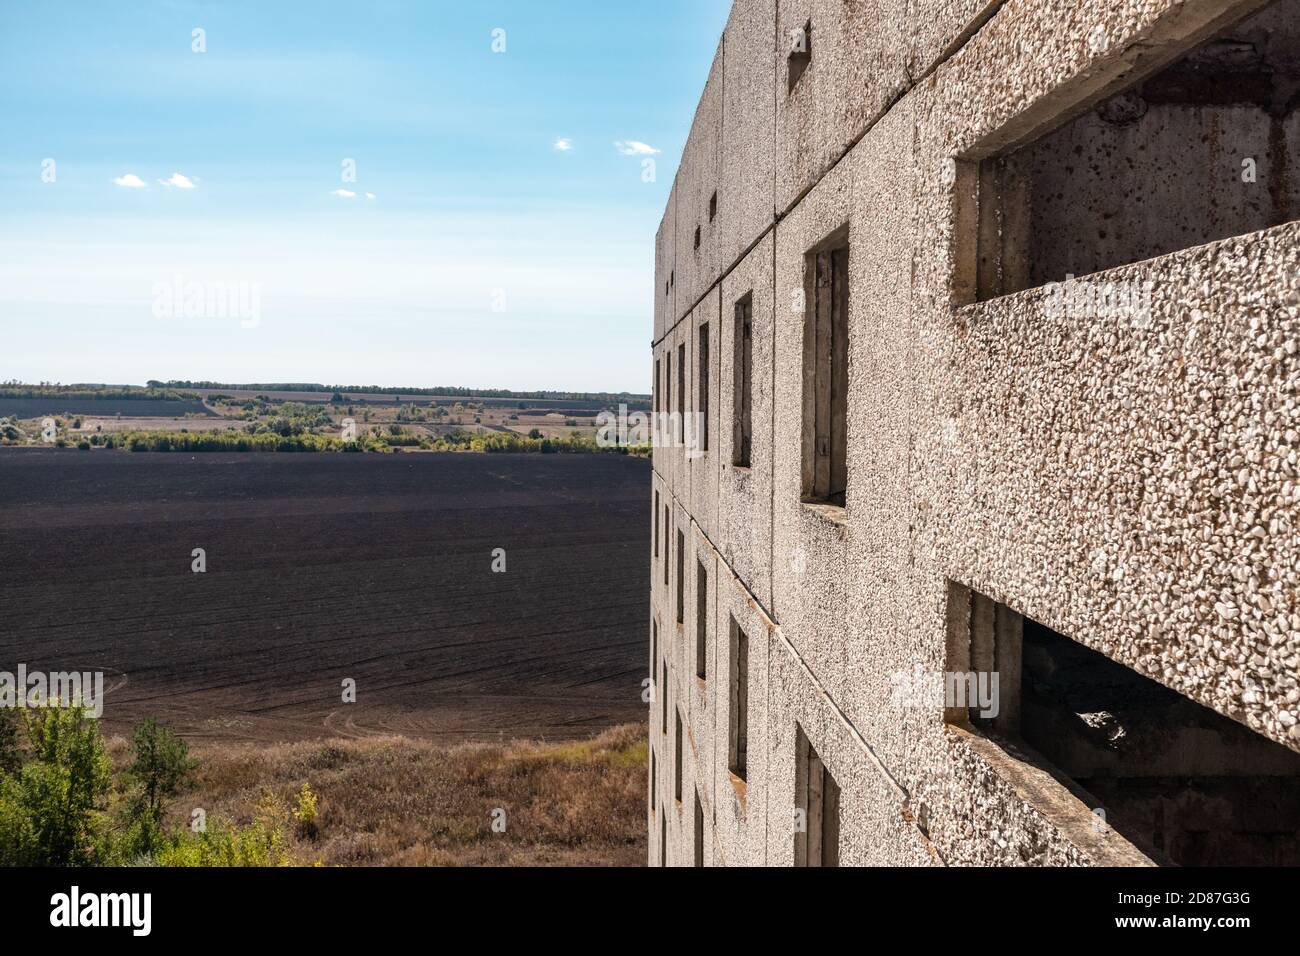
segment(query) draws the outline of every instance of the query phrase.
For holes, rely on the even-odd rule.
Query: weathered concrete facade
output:
[[[1300,368],[1300,0],[735,0],[656,242],[655,410],[707,420],[707,447],[685,448],[662,430],[654,452],[649,857],[652,865],[1298,863],[1300,855]],[[943,690],[965,679],[999,678],[995,717]]]

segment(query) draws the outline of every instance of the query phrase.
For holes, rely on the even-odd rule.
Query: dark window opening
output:
[[[710,197],[708,209],[708,219],[710,223],[714,222],[717,212],[718,199],[716,190]]]
[[[678,412],[684,415],[687,411],[686,388],[686,343],[678,345],[678,362],[677,385],[678,390],[677,407]]]
[[[649,750],[650,790],[650,805],[653,809],[657,804],[656,794],[657,792],[657,781],[655,752],[652,746]]]
[[[807,255],[806,274],[810,288],[806,297],[804,352],[803,500],[845,507],[847,472],[847,378],[849,285],[848,274],[849,248],[841,241]]]
[[[656,412],[660,411],[661,390],[661,364],[659,359],[656,359],[654,364],[653,409]]]
[[[707,643],[708,621],[708,577],[706,567],[700,560],[697,564],[696,597],[696,669],[697,677],[702,680],[707,679]]]
[[[682,798],[683,764],[683,735],[682,718],[680,708],[675,710],[675,735],[674,752],[675,756],[674,769],[674,799],[680,805]]]
[[[684,607],[685,603],[684,586],[684,563],[685,549],[683,532],[679,529],[677,533],[676,572],[676,618],[678,625],[684,625]]]
[[[666,737],[668,730],[668,692],[669,688],[667,674],[667,666],[666,659],[661,661],[661,682],[658,691],[660,696],[662,717],[661,722],[661,734]]]
[[[807,867],[837,867],[839,862],[840,804],[840,788],[808,740],[801,727],[796,726],[796,806],[801,811],[802,825],[795,831],[795,865]]]
[[[660,541],[659,492],[655,490],[654,497],[654,501],[653,556],[657,560],[660,553]]]
[[[800,29],[796,29],[791,32],[789,39],[788,68],[788,78],[787,89],[788,93],[792,92],[797,84],[804,74],[811,62],[812,50],[812,25],[810,20]]]
[[[742,780],[746,780],[747,771],[749,688],[749,642],[746,634],[732,617],[730,628],[730,662],[728,756],[728,770]]]
[[[694,833],[693,837],[694,855],[694,866],[703,868],[704,864],[704,817],[701,798],[697,790],[694,800]]]
[[[699,327],[698,382],[699,397],[697,411],[699,417],[700,451],[707,452],[709,448],[710,358],[710,326],[706,323]]]
[[[661,820],[660,835],[660,867],[667,867],[667,824],[666,815],[660,806],[660,816]]]
[[[653,661],[659,658],[657,645],[658,637],[658,620],[655,616],[652,620],[652,640],[650,670],[650,677],[653,678]]]
[[[1277,226],[1300,217],[1300,151],[1296,150],[1300,81],[1300,0],[1281,0],[1218,34],[1169,66],[1016,151],[983,160],[978,169],[978,257],[975,295],[981,301],[1126,265],[1200,245]],[[1096,295],[1115,296],[1126,307],[1140,308],[1148,289],[1101,289]]]
[[[960,629],[969,635],[969,665],[958,663],[956,669],[995,666],[999,672],[999,717],[971,724],[1036,751],[1048,764],[1087,793],[1099,818],[1157,862],[1186,866],[1300,865],[1300,753],[1293,751],[1123,665],[981,595],[953,585]]]
[[[733,464],[738,467],[751,468],[752,440],[752,420],[753,340],[752,317],[753,302],[751,293],[742,298],[735,307],[733,403],[734,407]]]
[[[663,583],[666,588],[669,584],[669,555],[671,539],[670,538],[671,533],[670,512],[669,506],[665,503],[663,511],[664,515],[663,527],[664,541]]]
[[[701,226],[696,226],[694,234],[694,250],[699,250],[701,243]]]

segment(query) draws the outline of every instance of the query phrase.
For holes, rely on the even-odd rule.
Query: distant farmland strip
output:
[[[0,417],[34,418],[43,415],[68,415],[79,414],[91,417],[121,415],[125,417],[181,417],[189,414],[214,415],[200,402],[151,399],[132,400],[116,399],[38,397],[34,398],[0,398]]]

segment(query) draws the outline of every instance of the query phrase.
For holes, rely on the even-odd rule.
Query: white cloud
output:
[[[192,189],[196,188],[195,182],[188,177],[176,171],[172,176],[165,180],[159,180],[159,183],[166,186],[172,186],[181,189]]]
[[[135,189],[146,188],[146,183],[136,175],[132,173],[127,173],[122,176],[113,179],[112,181],[116,184],[123,187]]]
[[[374,200],[377,196],[372,192],[366,192],[365,196],[367,200]]]
[[[561,137],[556,139],[553,145],[554,150],[561,152],[567,152],[572,150],[573,146],[572,139]]]
[[[341,188],[331,191],[330,195],[345,199],[354,199],[357,194],[353,191]]]
[[[626,156],[643,155],[653,155],[658,154],[662,151],[640,141],[630,140],[625,141],[616,141],[614,145],[619,152]]]

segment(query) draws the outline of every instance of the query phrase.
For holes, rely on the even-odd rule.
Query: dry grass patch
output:
[[[623,725],[586,741],[557,743],[518,742],[502,745],[466,744],[448,748],[431,742],[395,737],[270,745],[196,744],[192,752],[199,760],[196,788],[175,801],[171,823],[186,826],[193,808],[202,807],[208,816],[245,824],[252,821],[269,790],[288,810],[306,782],[318,797],[317,838],[296,837],[290,853],[297,862],[331,865],[643,865],[645,858],[646,731],[644,725]],[[493,832],[493,812],[504,809],[505,832]]]

